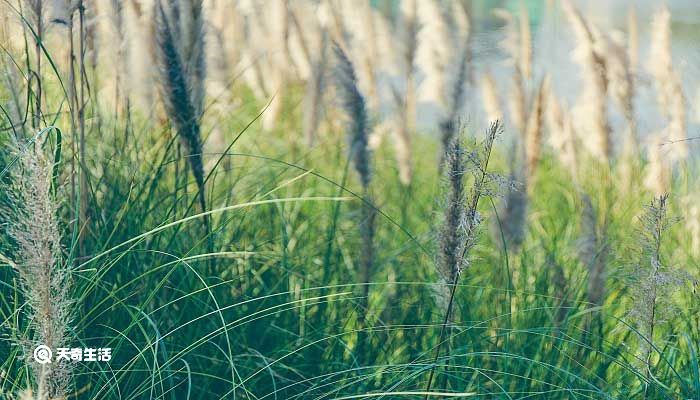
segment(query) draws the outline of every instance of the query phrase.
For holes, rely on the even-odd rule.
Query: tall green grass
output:
[[[231,88],[243,99],[230,115],[213,118],[205,113],[201,130],[204,141],[216,126],[226,134],[226,152],[205,154],[206,211],[196,209],[198,184],[187,171],[188,155],[178,150],[176,132],[152,118],[151,110],[134,111],[129,125],[96,102],[86,109],[85,160],[68,150],[76,132],[63,134],[63,152],[57,152],[57,141],[48,141],[44,151],[57,155],[58,204],[66,262],[71,266],[73,316],[68,336],[71,347],[112,347],[111,363],[76,363],[68,396],[77,399],[283,399],[436,398],[563,399],[681,399],[700,398],[698,301],[692,281],[668,299],[672,305],[650,342],[631,313],[634,296],[627,281],[630,267],[646,260],[639,258],[641,216],[652,195],[641,190],[641,176],[623,183],[607,167],[585,164],[580,182],[574,183],[553,155],[544,151],[531,186],[525,238],[517,249],[504,245],[497,197],[479,203],[483,230],[455,289],[448,346],[440,343],[445,310],[435,303],[438,217],[443,212],[438,165],[442,150],[435,136],[414,137],[414,177],[411,186],[401,185],[391,146],[385,145],[374,151],[372,203],[362,195],[362,183],[346,170],[348,147],[341,129],[324,131],[313,148],[306,147],[301,133],[300,88],[290,86],[278,129],[262,134],[259,112],[266,107],[237,82]],[[0,260],[0,394],[8,399],[34,385],[31,356],[15,343],[33,333],[27,319],[27,301],[14,268]],[[604,299],[599,306],[588,302],[588,271],[579,254],[583,220],[582,192],[609,222],[606,238],[610,249]],[[43,126],[70,127],[65,94],[57,74],[44,78]],[[661,258],[696,275],[688,232],[682,223],[671,226],[661,248]],[[372,281],[362,283],[359,252],[363,241],[358,229],[365,207],[376,207]],[[6,204],[15,156],[7,150],[14,121],[6,113],[0,137],[1,200]],[[69,195],[73,161],[87,181],[86,224],[75,225],[76,205]],[[686,166],[669,200],[671,214],[685,215],[680,199],[693,184],[694,165]],[[507,147],[502,139],[494,147],[492,170],[505,175],[508,170]],[[0,233],[0,253],[4,255],[17,246],[3,228]],[[470,126],[466,133],[474,150],[482,128]],[[31,138],[34,133],[26,124],[16,130],[21,141]],[[29,99],[36,95],[25,81],[18,83]],[[424,390],[431,370],[435,373],[429,394]],[[207,215],[211,230],[202,232],[201,220]],[[2,227],[11,222],[11,213],[2,212]],[[2,87],[2,100],[10,98],[10,88]],[[76,236],[82,236],[82,252],[78,253]],[[651,349],[650,363],[644,358],[646,347]]]

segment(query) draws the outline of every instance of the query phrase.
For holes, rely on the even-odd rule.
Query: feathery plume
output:
[[[188,159],[198,188],[199,200],[201,210],[206,212],[200,118],[203,111],[205,67],[202,0],[155,0],[155,18],[157,50],[162,97],[167,112],[188,155]]]
[[[446,158],[444,171],[446,186],[446,203],[444,207],[444,218],[439,235],[439,249],[437,267],[440,284],[436,289],[435,299],[440,305],[441,309],[447,309],[450,291],[450,286],[455,280],[462,268],[462,262],[461,258],[462,248],[466,242],[464,226],[467,215],[465,200],[466,194],[464,176],[467,170],[465,150],[460,137],[455,137],[449,145]]]
[[[589,25],[577,9],[568,0],[563,3],[565,12],[575,34],[577,43],[575,58],[581,66],[584,76],[583,91],[579,99],[578,109],[583,128],[590,133],[586,135],[586,145],[593,156],[606,163],[610,160],[612,153],[612,146],[607,111],[607,100],[608,82],[606,68],[605,54],[601,54],[599,49],[601,41],[599,32]]]
[[[550,85],[548,77],[544,77],[540,83],[536,97],[528,118],[525,140],[526,148],[526,164],[528,180],[533,180],[535,171],[540,159],[543,133],[542,134],[543,117],[544,109],[546,105],[546,94]]]
[[[499,8],[493,11],[494,16],[504,22],[504,32],[503,39],[498,44],[499,46],[508,56],[507,60],[509,64],[512,64],[514,68],[521,70],[523,64],[520,62],[522,45],[521,44],[520,32],[518,27],[518,23],[512,13],[508,10]]]
[[[276,0],[265,3],[265,22],[264,27],[265,31],[268,70],[264,77],[270,83],[272,91],[269,106],[260,119],[263,130],[268,131],[274,129],[279,119],[282,110],[284,94],[286,92],[291,58],[289,54],[289,36],[290,24],[288,0]]]
[[[519,69],[515,69],[512,77],[511,90],[511,94],[509,97],[509,110],[511,114],[511,121],[517,131],[521,136],[525,136],[527,123],[527,98],[525,92],[523,77]]]
[[[564,111],[555,94],[551,84],[547,96],[545,117],[548,131],[549,131],[549,142],[562,164],[567,167],[573,177],[577,176],[578,159],[576,137],[570,115]]]
[[[651,32],[650,59],[655,60],[648,65],[649,71],[654,78],[658,102],[662,112],[669,119],[665,134],[670,141],[674,143],[674,150],[671,154],[672,161],[686,159],[688,154],[687,137],[686,102],[678,72],[674,69],[671,50],[671,17],[668,9],[664,6],[653,17]]]
[[[651,375],[653,349],[657,327],[664,322],[675,309],[672,299],[674,293],[691,280],[687,274],[668,265],[662,258],[663,240],[668,230],[678,219],[673,218],[668,215],[668,195],[664,194],[657,197],[647,206],[645,212],[641,217],[640,242],[641,248],[639,260],[633,267],[631,286],[631,292],[634,300],[630,315],[636,322],[643,339],[643,358],[647,379]],[[645,398],[647,398],[649,386],[645,386]]]
[[[638,67],[639,53],[639,35],[636,10],[633,4],[629,9],[627,17],[627,34],[628,38],[627,43],[627,57],[629,61],[629,68],[633,76],[636,72]]]
[[[19,164],[12,170],[10,187],[7,191],[8,209],[2,211],[8,218],[5,222],[9,236],[15,244],[14,253],[2,257],[12,260],[11,265],[17,270],[21,283],[21,287],[28,303],[27,316],[32,328],[32,335],[23,343],[25,354],[30,355],[38,345],[45,345],[53,349],[65,346],[71,318],[70,281],[70,266],[63,258],[61,245],[60,228],[57,215],[58,202],[53,193],[53,163],[42,153],[40,144],[19,150]],[[57,361],[49,364],[30,363],[36,382],[36,397],[41,400],[60,398],[66,395],[71,373],[70,364],[64,361]]]
[[[501,108],[497,87],[492,75],[488,72],[483,74],[481,81],[483,105],[489,121],[499,120],[503,118],[503,112]]]
[[[519,64],[520,70],[526,80],[530,79],[532,76],[532,38],[528,11],[523,1],[520,1],[519,24],[520,31],[519,40]]]
[[[350,144],[350,155],[355,169],[359,175],[363,190],[363,196],[368,204],[363,204],[361,210],[360,234],[362,241],[362,250],[360,268],[360,281],[363,285],[365,303],[369,294],[369,284],[374,261],[375,209],[371,206],[372,202],[370,190],[371,174],[370,160],[371,156],[368,147],[368,141],[369,123],[367,115],[365,98],[359,90],[353,64],[338,44],[334,44],[334,51],[336,59],[336,82],[342,105],[348,117],[347,133]]]
[[[598,47],[605,53],[606,59],[605,61],[606,65],[607,79],[609,83],[608,90],[613,99],[621,110],[624,117],[627,123],[627,134],[630,138],[625,140],[637,141],[636,134],[636,122],[634,104],[634,97],[635,93],[634,82],[629,59],[623,44],[613,38],[604,37],[600,39],[601,44]]]
[[[382,58],[379,54],[378,41],[378,30],[381,17],[375,10],[369,1],[350,2],[342,1],[338,4],[344,21],[344,27],[348,28],[349,56],[354,60],[359,86],[366,95],[368,109],[376,112],[379,107],[379,97],[378,82],[379,64]]]
[[[401,183],[407,186],[411,182],[413,173],[411,147],[411,136],[415,130],[416,108],[416,95],[415,64],[418,45],[418,34],[419,30],[417,16],[417,7],[416,0],[401,1],[401,8],[399,14],[398,28],[401,48],[398,61],[405,86],[405,90],[402,94],[393,89],[395,102],[399,112],[397,113],[398,125],[394,132],[394,145]]]
[[[452,42],[447,18],[442,3],[438,0],[416,1],[418,22],[421,26],[418,35],[418,45],[416,53],[416,63],[425,76],[419,88],[421,99],[438,105],[442,110],[446,110],[450,105],[446,103],[445,98],[447,91],[447,84],[446,80],[448,67],[451,61],[454,50],[450,45]]]
[[[652,192],[657,197],[669,192],[671,184],[671,171],[672,167],[668,155],[668,147],[664,147],[664,141],[661,135],[655,135],[649,144],[647,150],[647,155],[648,161],[644,183],[646,188]]]
[[[336,84],[340,97],[342,106],[348,117],[347,131],[353,165],[359,176],[363,188],[368,188],[371,180],[370,155],[368,148],[368,140],[369,124],[365,100],[357,85],[357,80],[353,64],[338,44],[333,47],[336,58]]]
[[[441,279],[451,279],[448,283],[450,291],[441,293],[447,295],[447,299],[438,297],[438,302],[446,307],[443,321],[425,392],[429,393],[432,386],[435,368],[442,346],[445,342],[445,336],[451,317],[455,294],[461,273],[469,266],[469,257],[478,237],[478,232],[482,219],[478,211],[479,202],[483,197],[494,196],[499,189],[493,187],[497,182],[496,177],[488,171],[491,154],[495,140],[501,133],[501,126],[498,120],[491,124],[486,133],[486,137],[479,149],[469,153],[464,153],[460,145],[455,143],[462,139],[456,134],[452,135],[452,142],[448,144],[447,164],[445,169],[449,188],[445,213],[445,219],[441,235],[441,246],[438,266]],[[473,184],[469,192],[465,193],[462,179],[467,174],[473,175]]]
[[[323,101],[327,70],[328,34],[326,28],[321,24],[319,27],[318,43],[314,46],[315,50],[314,58],[311,63],[311,73],[306,85],[305,101],[303,125],[304,136],[308,147],[314,144],[319,124],[321,120],[323,112]]]
[[[450,91],[446,92],[447,101],[445,110],[446,112],[440,125],[442,146],[443,150],[439,166],[442,166],[447,149],[457,129],[457,120],[466,99],[465,92],[465,85],[468,78],[468,66],[470,54],[469,45],[466,39],[464,42],[458,45],[459,49],[455,63],[456,70],[452,71],[450,83]]]
[[[515,18],[509,11],[502,9],[496,9],[493,14],[504,22],[504,37],[499,43],[500,48],[508,55],[507,61],[514,69],[511,79],[511,93],[508,98],[508,105],[510,113],[510,119],[512,124],[520,136],[525,136],[526,132],[527,118],[527,106],[528,100],[525,91],[525,77],[523,68],[529,68],[530,63],[522,60],[523,56],[529,53],[525,49],[532,44],[524,42],[520,32],[529,28],[519,28],[518,23]]]

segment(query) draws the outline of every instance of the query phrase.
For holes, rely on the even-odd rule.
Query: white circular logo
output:
[[[40,345],[35,348],[33,355],[36,362],[40,364],[46,364],[51,363],[52,355],[52,351],[48,346],[44,345]]]

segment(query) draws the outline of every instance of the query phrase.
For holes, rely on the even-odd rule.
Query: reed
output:
[[[31,329],[18,343],[23,346],[25,355],[28,359],[38,345],[45,345],[54,350],[67,344],[72,315],[71,284],[71,268],[63,256],[58,211],[59,199],[54,196],[54,164],[43,154],[40,143],[26,145],[15,144],[19,163],[12,169],[10,186],[6,192],[9,201],[7,209],[3,210],[7,232],[16,245],[11,253],[2,256],[17,271],[21,284],[21,290],[29,306],[24,310]],[[59,361],[46,364],[30,363],[35,385],[34,392],[38,400],[61,398],[67,394],[72,368],[70,362]]]
[[[657,197],[669,192],[671,188],[671,176],[672,166],[670,161],[669,152],[671,152],[670,146],[666,144],[663,136],[656,134],[651,139],[647,147],[647,164],[645,170],[644,185],[649,190]]]
[[[205,191],[200,118],[203,112],[205,67],[204,48],[203,13],[201,0],[156,0],[154,13],[156,30],[157,56],[162,97],[167,113],[187,154],[187,159],[193,174],[198,190],[198,200],[202,212],[206,211]],[[205,225],[209,220],[205,218]]]
[[[462,139],[453,134],[453,141],[450,145],[450,150],[458,153],[448,155],[450,161],[446,169],[449,191],[445,214],[445,219],[441,234],[439,273],[443,278],[447,277],[453,279],[448,282],[449,292],[447,298],[439,302],[446,305],[443,322],[440,326],[440,333],[425,390],[425,400],[430,397],[437,360],[440,356],[442,347],[446,341],[445,335],[450,321],[456,292],[461,274],[469,266],[471,252],[476,243],[482,219],[478,211],[480,200],[494,194],[494,176],[489,171],[489,165],[495,140],[501,133],[500,121],[494,121],[487,130],[485,139],[478,149],[467,156],[461,156],[462,148],[455,142]],[[466,174],[473,174],[473,183],[468,193],[464,193],[464,187],[461,181]]]
[[[398,124],[394,137],[394,145],[401,184],[408,185],[412,182],[413,168],[411,139],[415,130],[416,108],[416,83],[415,79],[416,57],[418,46],[418,36],[419,28],[417,16],[417,7],[416,0],[401,1],[398,25],[398,35],[400,39],[400,49],[397,63],[400,67],[401,75],[405,84],[405,89],[402,93],[395,89],[393,92],[398,114],[397,118]]]
[[[498,94],[496,83],[491,73],[487,72],[481,76],[482,99],[484,108],[488,121],[502,120],[504,116]]]
[[[441,309],[447,311],[451,290],[451,283],[455,281],[462,268],[462,262],[461,257],[462,249],[466,242],[464,227],[467,218],[466,201],[465,175],[467,171],[466,152],[462,143],[463,139],[458,136],[453,139],[448,148],[443,175],[445,189],[443,210],[443,219],[438,238],[439,244],[438,260],[436,264],[439,280],[436,292],[435,298]]]
[[[445,114],[440,124],[441,141],[442,147],[441,159],[439,165],[440,169],[443,166],[447,151],[454,134],[458,131],[458,119],[466,100],[466,92],[465,85],[468,79],[468,71],[469,55],[468,44],[464,43],[457,53],[458,57],[455,61],[456,70],[452,72],[449,86],[450,90],[446,94],[447,101],[446,105]]]
[[[693,281],[687,273],[667,263],[663,257],[663,242],[669,234],[668,230],[679,220],[669,215],[669,198],[667,193],[654,198],[645,208],[645,212],[640,218],[640,231],[639,235],[640,245],[639,259],[631,274],[631,284],[633,304],[630,314],[639,328],[642,342],[642,358],[644,365],[646,383],[644,389],[644,398],[656,398],[657,394],[650,390],[654,366],[653,355],[656,350],[655,344],[657,331],[665,321],[666,316],[675,310],[674,294]]]
[[[523,0],[520,1],[519,16],[519,47],[519,68],[525,79],[528,80],[532,78],[532,36],[530,26],[529,15],[528,10]]]
[[[579,64],[583,73],[583,88],[577,104],[577,111],[582,128],[589,132],[585,137],[585,145],[593,156],[604,163],[608,163],[612,156],[612,143],[607,109],[608,77],[605,54],[601,54],[601,44],[603,40],[597,29],[588,23],[578,10],[568,1],[564,1],[564,9],[576,38],[577,47],[575,55],[575,59]]]
[[[627,58],[629,61],[630,70],[633,76],[636,74],[639,63],[639,32],[637,18],[636,8],[632,6],[628,9],[627,22]]]
[[[369,284],[375,260],[374,259],[375,213],[370,188],[371,178],[371,155],[368,147],[369,131],[369,123],[365,99],[358,87],[354,67],[344,51],[339,45],[335,43],[334,50],[336,61],[335,73],[336,83],[342,107],[347,117],[346,135],[348,139],[352,164],[359,177],[361,183],[364,203],[361,209],[361,217],[359,229],[362,242],[361,247],[359,279],[363,286],[365,306],[365,313],[369,291]],[[361,323],[364,324],[364,315],[361,319]]]
[[[530,53],[527,49],[530,43],[525,43],[521,35],[525,31],[530,28],[519,27],[519,23],[511,13],[504,9],[496,9],[493,14],[498,18],[503,21],[505,33],[503,39],[499,43],[499,47],[507,54],[507,63],[513,67],[513,73],[511,76],[511,90],[507,100],[509,115],[509,120],[515,130],[522,139],[526,136],[528,100],[526,92],[526,79],[523,69],[530,68],[530,63],[524,61],[522,57]]]
[[[609,83],[608,90],[612,98],[620,109],[624,117],[627,124],[627,128],[625,140],[630,142],[636,148],[638,144],[635,109],[634,105],[635,91],[634,81],[632,73],[632,65],[625,48],[625,44],[608,37],[602,39],[604,48],[607,77]]]
[[[533,105],[528,118],[525,137],[526,170],[529,182],[533,180],[535,175],[536,169],[541,157],[541,150],[543,139],[543,134],[544,112],[546,105],[546,95],[550,84],[548,76],[542,79],[537,92]]]
[[[668,124],[664,133],[668,141],[674,143],[674,151],[669,153],[672,161],[676,161],[686,159],[688,155],[687,132],[686,101],[682,88],[681,79],[673,64],[671,49],[671,40],[670,13],[667,8],[663,7],[654,15],[651,30],[650,59],[655,61],[647,64],[648,71],[652,75],[657,94],[657,101],[662,113],[668,120]]]
[[[309,79],[306,85],[303,127],[304,136],[307,146],[312,147],[316,140],[318,128],[323,115],[324,101],[324,94],[326,89],[329,39],[327,29],[324,24],[320,23],[318,25],[317,43],[313,46],[314,52],[311,61],[311,70]]]
[[[446,99],[446,94],[451,90],[448,86],[449,66],[453,59],[454,49],[450,46],[454,43],[451,39],[450,26],[443,3],[438,0],[416,1],[416,17],[420,28],[418,31],[416,55],[416,65],[423,73],[425,77],[418,87],[418,96],[423,101],[437,105],[441,113],[450,113],[446,110],[451,106]]]
[[[550,86],[547,98],[545,116],[546,125],[549,132],[549,144],[554,150],[556,155],[560,161],[567,169],[572,177],[576,179],[578,172],[578,167],[579,159],[577,149],[577,137],[573,125],[571,116],[560,103],[556,95],[552,86]]]

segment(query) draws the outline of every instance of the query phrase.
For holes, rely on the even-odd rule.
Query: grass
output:
[[[629,269],[648,260],[639,257],[641,216],[653,195],[641,189],[643,176],[633,174],[631,183],[621,181],[616,168],[583,158],[576,183],[551,151],[544,148],[530,186],[525,241],[515,250],[503,245],[498,195],[477,202],[483,224],[455,290],[447,339],[442,335],[446,311],[435,301],[439,222],[443,212],[439,165],[442,150],[438,138],[428,134],[413,136],[413,181],[402,186],[392,146],[386,142],[373,153],[372,201],[364,197],[361,181],[349,171],[344,128],[328,124],[311,149],[304,143],[301,120],[302,88],[290,85],[284,98],[282,118],[274,130],[263,132],[259,116],[267,105],[237,80],[230,88],[240,100],[230,114],[204,113],[201,130],[204,143],[216,127],[224,133],[226,147],[204,152],[207,212],[197,209],[199,183],[187,172],[188,159],[173,129],[155,117],[159,110],[132,110],[129,123],[102,104],[98,93],[88,93],[94,101],[86,110],[85,160],[69,150],[76,141],[59,72],[43,77],[43,126],[62,128],[62,152],[57,151],[57,134],[46,131],[45,153],[57,156],[57,196],[66,265],[71,268],[73,314],[67,340],[71,347],[111,347],[113,356],[109,363],[76,363],[67,395],[72,399],[357,399],[361,398],[638,399],[700,399],[700,309],[692,279],[664,299],[671,304],[649,340],[632,314],[634,294]],[[31,362],[18,342],[34,334],[27,318],[27,301],[8,256],[16,244],[3,228],[0,234],[0,398],[12,398],[35,384]],[[588,271],[579,253],[583,219],[582,193],[588,194],[600,218],[609,220],[606,235],[610,249],[603,303],[599,306],[588,303]],[[682,266],[694,277],[696,260],[686,225],[679,222],[666,231],[660,255],[665,264]],[[376,209],[372,281],[361,283],[362,216],[370,206]],[[687,215],[681,200],[694,185],[692,161],[677,170],[669,205],[671,215]],[[71,164],[86,176],[85,224],[75,225],[76,201],[71,198]],[[0,172],[17,167],[10,146],[9,112],[2,121]],[[496,141],[490,166],[504,176],[510,169],[507,136]],[[469,126],[466,133],[472,151],[482,137],[481,127]],[[0,201],[7,201],[11,176],[3,172]],[[25,140],[35,134],[25,123],[17,134]],[[0,215],[3,227],[12,222],[11,211]],[[210,230],[201,229],[204,217],[209,218]],[[2,87],[2,100],[9,99],[9,88]],[[29,100],[36,94],[23,85]]]

